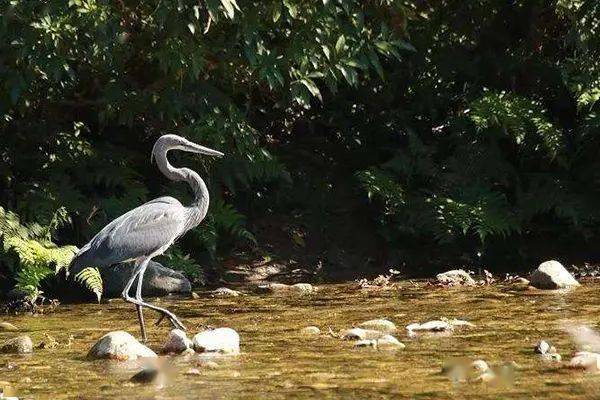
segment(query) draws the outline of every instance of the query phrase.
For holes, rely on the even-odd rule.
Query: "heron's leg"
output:
[[[147,261],[142,261],[138,272],[136,294],[136,299],[141,299],[142,286],[143,280],[143,276],[148,263]],[[140,305],[136,305],[141,331],[144,344],[147,340],[147,337],[144,320],[143,311],[143,307]]]
[[[150,260],[151,259],[146,259],[141,262],[139,271],[138,272],[138,281],[136,291],[135,301],[132,299],[128,300],[139,306],[143,306],[156,311],[160,313],[164,316],[168,317],[174,327],[180,329],[185,330],[185,327],[183,325],[175,315],[169,311],[160,307],[144,302],[141,295],[142,293],[143,277],[146,269]]]
[[[140,276],[140,279],[138,279],[138,287],[140,286],[141,278],[140,274],[143,274],[143,262],[136,261],[134,265],[134,270],[122,293],[122,296],[124,300],[129,302],[130,297],[129,295],[129,291],[134,282],[136,277]],[[147,341],[147,336],[144,321],[142,305],[136,304],[136,308],[142,336],[142,339],[144,343]]]

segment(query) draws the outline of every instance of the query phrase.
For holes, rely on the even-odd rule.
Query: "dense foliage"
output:
[[[79,0],[38,2],[11,0],[0,4],[0,205],[18,215],[22,221],[48,226],[64,210],[69,222],[53,230],[53,241],[60,244],[82,244],[108,221],[144,201],[165,193],[189,200],[185,186],[168,182],[148,160],[152,143],[161,133],[174,132],[227,153],[218,161],[173,154],[173,164],[191,166],[208,180],[213,199],[207,222],[188,234],[163,260],[202,282],[200,266],[230,254],[234,248],[305,257],[305,263],[349,268],[405,266],[404,272],[458,264],[514,269],[548,256],[594,259],[593,244],[598,238],[599,150],[600,48],[600,5],[590,0],[525,1],[283,0],[238,2],[234,0],[176,1]],[[6,276],[16,276],[3,260]]]

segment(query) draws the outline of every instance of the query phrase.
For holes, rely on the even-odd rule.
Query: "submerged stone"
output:
[[[100,338],[87,354],[88,359],[112,359],[122,361],[148,357],[157,357],[156,353],[136,340],[132,335],[124,331],[113,331]]]
[[[11,354],[25,354],[33,352],[33,342],[29,336],[23,335],[8,340],[1,344],[0,345],[0,353]]]
[[[208,330],[201,332],[195,335],[192,340],[194,348],[197,352],[204,353],[214,353],[235,354],[239,354],[240,350],[240,338],[238,333],[234,330],[230,328],[215,328],[217,329]]]
[[[530,275],[530,285],[539,289],[562,289],[581,285],[577,281],[564,267],[559,261],[551,260],[543,263]]]
[[[315,326],[310,326],[303,328],[300,332],[305,335],[317,335],[321,332],[319,328]]]

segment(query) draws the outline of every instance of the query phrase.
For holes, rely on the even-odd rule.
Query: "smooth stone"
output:
[[[444,272],[436,275],[436,278],[439,283],[446,285],[461,285],[472,286],[477,285],[475,281],[471,276],[471,275],[462,269],[457,269]]]
[[[159,374],[159,370],[158,369],[149,367],[150,368],[145,368],[140,371],[131,377],[130,380],[131,382],[140,383],[150,383],[154,381],[155,381]]]
[[[344,340],[365,340],[376,339],[380,338],[385,334],[378,330],[358,328],[351,328],[341,332],[341,338]]]
[[[15,331],[19,330],[16,326],[8,322],[0,322],[0,331]]]
[[[193,347],[193,343],[187,336],[185,332],[179,329],[171,330],[167,339],[162,348],[161,353],[181,353]]]
[[[23,335],[8,340],[1,344],[0,345],[0,353],[11,354],[25,354],[33,352],[33,342],[29,336]]]
[[[208,330],[201,332],[195,335],[192,340],[194,348],[197,352],[204,353],[214,353],[239,354],[240,350],[240,338],[238,333],[234,330],[230,328],[215,328],[217,329]]]
[[[374,330],[386,333],[390,333],[397,330],[396,325],[392,322],[388,320],[384,319],[374,319],[363,322],[358,325],[359,328],[366,329]]]
[[[124,331],[113,331],[101,337],[89,351],[87,357],[90,359],[111,359],[123,361],[128,360],[134,360],[138,358],[146,358],[157,357],[156,353],[136,340],[132,335]]]
[[[142,296],[165,296],[169,294],[191,294],[191,283],[182,273],[163,266],[159,263],[154,261],[150,261],[144,275],[142,290]],[[132,268],[131,264],[124,263],[108,268],[101,269],[101,271],[104,287],[104,291],[103,295],[106,297],[120,297],[122,292],[132,273]],[[133,286],[137,286],[137,279]]]
[[[313,293],[317,289],[310,284],[306,283],[298,283],[293,285],[289,285],[280,283],[267,283],[269,284],[261,285],[258,287],[260,291],[264,291],[276,294],[285,294],[289,293],[300,294],[308,294]]]
[[[596,372],[600,371],[600,354],[598,353],[583,351],[577,352],[567,365],[567,367],[577,369],[582,369],[587,370],[592,372]]]
[[[434,321],[429,321],[422,324],[416,323],[411,324],[405,327],[410,332],[426,331],[435,332],[449,331],[453,330],[453,326],[446,321],[440,320],[432,320]]]
[[[577,281],[564,267],[559,261],[551,260],[543,263],[534,271],[532,273],[530,277],[530,285],[539,289],[562,289],[581,285]]]
[[[237,297],[241,295],[242,293],[238,291],[229,288],[223,287],[215,289],[211,292],[210,292],[212,297]]]
[[[317,335],[321,332],[319,328],[315,326],[310,326],[303,328],[300,332],[305,335]]]

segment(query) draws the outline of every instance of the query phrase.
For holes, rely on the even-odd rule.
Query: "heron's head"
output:
[[[192,142],[180,136],[173,134],[168,134],[160,137],[156,142],[153,148],[151,156],[151,160],[157,155],[162,152],[166,152],[170,150],[180,150],[195,153],[219,157],[225,156],[222,152],[205,147]]]

